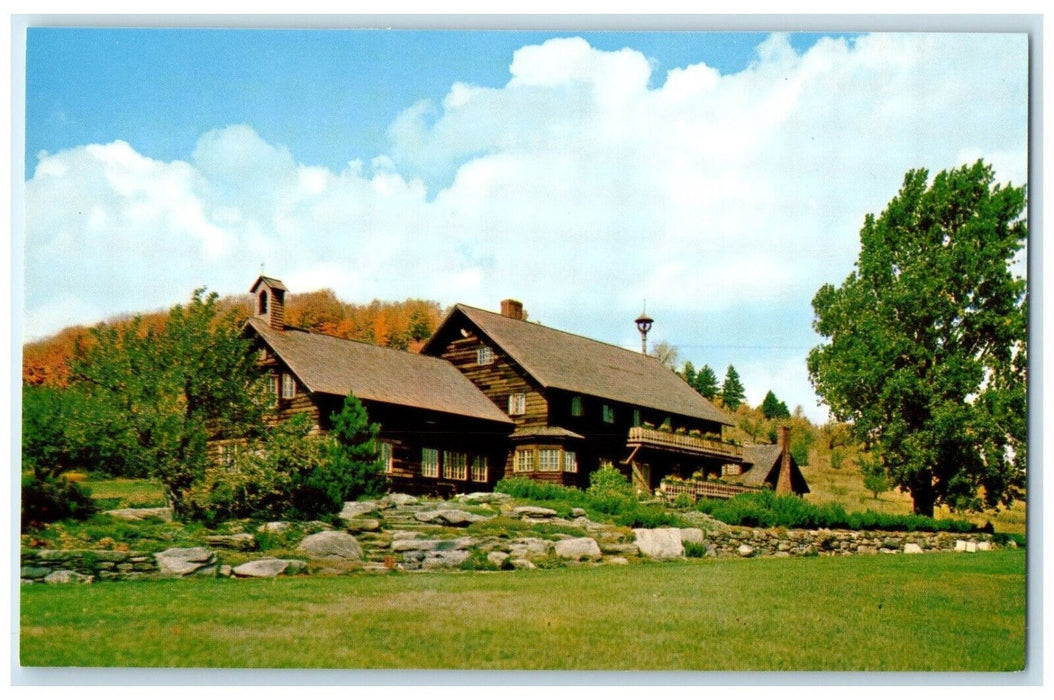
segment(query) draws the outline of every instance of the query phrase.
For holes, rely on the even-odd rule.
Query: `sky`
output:
[[[284,281],[291,294],[329,287],[347,302],[424,298],[497,310],[501,298],[521,299],[532,321],[630,348],[641,345],[633,321],[645,307],[655,322],[648,341],[669,343],[697,368],[707,363],[720,378],[734,364],[754,406],[770,391],[818,423],[827,418],[808,380],[804,357],[822,340],[812,329],[811,299],[824,283],[840,284],[854,267],[864,215],[881,212],[911,168],[927,168],[931,174],[983,158],[1003,183],[1024,184],[1028,173],[1028,36],[996,33],[785,33],[86,29],[30,28],[26,46],[24,220],[19,261],[24,265],[22,335],[25,341],[120,314],[171,307],[202,285],[221,294],[244,294],[261,270]]]

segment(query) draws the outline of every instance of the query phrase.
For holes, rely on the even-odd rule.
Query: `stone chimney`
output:
[[[514,320],[525,320],[525,316],[522,302],[512,299],[506,299],[501,301],[501,315]]]
[[[775,490],[777,494],[787,494],[793,492],[791,465],[790,440],[789,437],[790,430],[788,426],[779,426],[778,431],[781,464],[778,479]]]
[[[260,276],[249,291],[254,297],[254,306],[253,313],[254,317],[264,319],[272,329],[281,331],[285,329],[284,318],[284,297],[287,290],[283,283],[277,279]]]

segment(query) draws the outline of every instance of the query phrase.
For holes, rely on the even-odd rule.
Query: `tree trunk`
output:
[[[927,488],[913,489],[911,493],[913,498],[913,512],[917,515],[933,518],[936,496],[931,486]]]

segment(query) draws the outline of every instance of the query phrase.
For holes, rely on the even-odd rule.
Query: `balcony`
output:
[[[639,448],[643,447],[723,459],[735,462],[742,461],[743,452],[740,446],[709,438],[699,437],[643,427],[634,427],[629,430],[627,446],[633,448]]]

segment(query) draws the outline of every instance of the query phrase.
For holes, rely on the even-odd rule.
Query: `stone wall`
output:
[[[148,553],[96,550],[41,550],[22,549],[20,579],[25,582],[87,582],[97,580],[127,580],[158,575],[159,568],[154,555]]]

